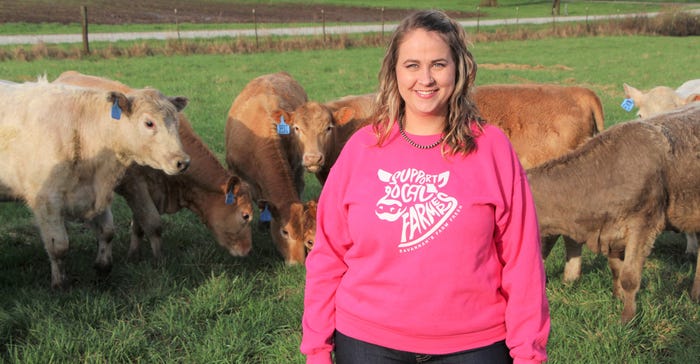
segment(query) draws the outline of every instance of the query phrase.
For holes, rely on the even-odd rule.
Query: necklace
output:
[[[428,145],[425,145],[419,144],[414,141],[407,136],[402,126],[399,123],[399,128],[401,136],[403,137],[405,141],[409,143],[412,146],[419,149],[431,149],[437,146],[443,141],[444,137],[444,135],[440,137],[437,141]]]

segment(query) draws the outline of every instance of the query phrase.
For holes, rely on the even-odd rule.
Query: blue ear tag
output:
[[[116,120],[119,120],[121,117],[122,111],[118,104],[118,103],[117,99],[115,99],[112,106],[111,111],[111,117]]]
[[[633,109],[634,105],[634,103],[633,99],[629,98],[625,98],[620,106],[628,112],[629,112]]]
[[[234,204],[236,198],[232,191],[228,191],[226,194],[225,200],[225,204],[227,205],[231,205]]]
[[[260,217],[260,221],[263,222],[270,222],[271,220],[271,214],[268,208],[268,206],[266,203],[264,210],[261,212]]]
[[[284,116],[280,116],[280,122],[277,126],[277,130],[278,134],[282,135],[286,135],[290,134],[290,129],[289,125],[285,123],[284,118]]]

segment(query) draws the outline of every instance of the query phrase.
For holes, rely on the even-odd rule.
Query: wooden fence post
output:
[[[83,52],[85,55],[89,55],[90,53],[88,38],[88,24],[87,11],[87,7],[83,5],[82,7],[81,5],[82,27]]]

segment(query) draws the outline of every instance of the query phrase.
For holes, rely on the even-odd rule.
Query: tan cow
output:
[[[63,287],[66,281],[64,261],[69,245],[64,219],[74,217],[89,220],[97,230],[99,243],[95,266],[100,272],[109,271],[112,265],[111,242],[114,232],[110,205],[115,187],[129,165],[136,163],[160,169],[169,174],[183,172],[191,161],[183,149],[177,133],[178,122],[176,113],[186,107],[187,99],[182,97],[167,98],[155,89],[139,89],[126,94],[114,91],[104,91],[41,82],[0,86],[0,195],[23,200],[33,212],[51,263],[52,287]]]
[[[254,199],[267,201],[272,216],[271,235],[276,246],[288,264],[304,263],[305,258],[304,233],[302,228],[305,220],[304,212],[308,210],[301,201],[300,197],[304,187],[302,160],[306,159],[302,152],[302,138],[314,138],[327,130],[314,131],[299,123],[293,115],[296,109],[307,103],[307,95],[303,88],[286,71],[260,76],[249,82],[235,99],[229,111],[226,126],[226,161],[229,168],[249,183],[252,187]],[[288,134],[280,133],[281,117],[290,129]]]
[[[192,210],[212,232],[218,244],[226,249],[232,256],[246,256],[252,248],[252,233],[250,225],[252,218],[252,204],[248,185],[221,165],[216,157],[196,133],[183,113],[178,113],[179,123],[178,133],[184,149],[192,159],[191,167],[182,174],[171,176],[149,167],[136,165],[130,167],[115,191],[124,197],[133,214],[130,245],[128,255],[132,259],[137,253],[141,242],[146,236],[150,243],[153,256],[157,259],[162,258],[161,237],[163,227],[161,215],[175,213],[184,208]],[[117,90],[128,93],[131,88],[119,82],[99,77],[81,74],[74,71],[65,71],[53,82],[109,90]],[[226,199],[230,191],[231,199],[227,204]]]

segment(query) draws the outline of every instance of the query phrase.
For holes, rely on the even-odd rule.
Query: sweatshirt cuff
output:
[[[316,353],[307,355],[306,362],[306,364],[332,364],[331,356],[331,352],[320,352]]]

